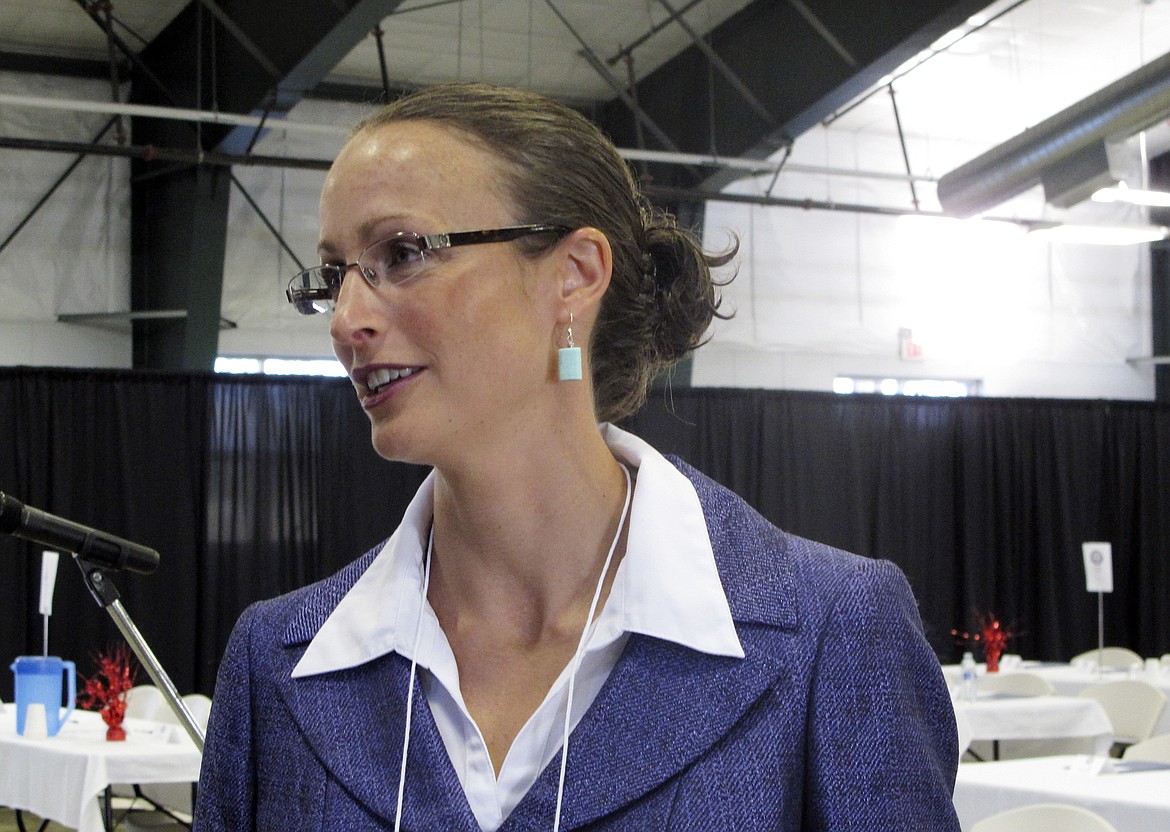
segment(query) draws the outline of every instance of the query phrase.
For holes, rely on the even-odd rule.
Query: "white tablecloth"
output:
[[[1135,678],[1149,683],[1160,689],[1170,701],[1170,672],[1159,670],[1150,674],[1143,669],[1133,676],[1126,670],[1114,670],[1106,669],[1099,672],[1076,667],[1067,663],[1051,663],[1026,661],[1013,668],[1002,672],[1009,673],[1017,670],[1032,673],[1042,677],[1052,684],[1057,694],[1069,696],[1075,696],[1085,689],[1106,682]],[[1170,733],[1170,704],[1163,711],[1155,728],[1154,734]],[[985,669],[980,666],[980,673]]]
[[[1154,731],[1155,735],[1170,733],[1170,670],[1159,670],[1149,673],[1144,668],[1133,677],[1128,670],[1105,670],[1098,672],[1076,667],[1068,663],[1025,661],[1019,664],[999,671],[1005,674],[1017,671],[1028,672],[1042,677],[1052,685],[1057,695],[1075,696],[1088,687],[1106,682],[1134,678],[1150,683],[1167,695],[1168,705],[1163,711]],[[943,665],[944,676],[952,689],[957,688],[962,674],[958,664]],[[981,663],[977,667],[977,673],[982,676],[986,671],[985,665]]]
[[[958,701],[954,703],[957,721],[970,740],[1029,740],[1067,738],[1086,738],[1091,741],[1084,750],[1100,754],[1106,753],[1113,741],[1112,729],[1108,716],[1098,702],[1087,698],[1063,696],[1017,696],[981,693],[974,702]]]
[[[1004,810],[1041,802],[1071,803],[1091,810],[1106,818],[1120,832],[1151,832],[1155,830],[1170,830],[1170,769],[1117,771],[1132,765],[1122,761],[1097,758],[1096,763],[1106,766],[1100,774],[1094,774],[1091,767],[1094,761],[1082,756],[1060,756],[997,762],[963,764],[959,769],[955,790],[954,801],[962,829],[966,832],[978,821]]]
[[[9,706],[0,716],[0,805],[26,810],[84,832],[103,832],[100,798],[106,786],[115,783],[193,782],[198,779],[201,756],[192,741],[179,726],[135,720],[126,720],[127,740],[120,742],[105,741],[105,726],[98,713],[77,710],[55,738],[27,739],[15,733],[15,709]]]

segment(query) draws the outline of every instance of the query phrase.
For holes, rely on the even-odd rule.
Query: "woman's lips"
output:
[[[411,367],[395,368],[383,368],[373,369],[365,378],[365,386],[370,393],[376,394],[385,387],[402,378],[408,377],[420,368]]]
[[[377,406],[396,393],[400,388],[414,379],[423,371],[423,367],[376,367],[359,375],[358,390],[363,407],[367,409]]]

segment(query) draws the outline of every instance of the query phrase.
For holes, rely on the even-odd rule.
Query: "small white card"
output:
[[[1107,542],[1083,542],[1082,547],[1087,591],[1092,592],[1111,593],[1113,589],[1113,577],[1111,543]]]
[[[1090,755],[1080,755],[1066,766],[1066,770],[1079,774],[1090,776],[1096,776],[1100,774],[1104,768],[1108,760],[1106,756]]]
[[[52,612],[53,597],[59,558],[59,553],[55,551],[45,550],[42,554],[41,589],[39,603],[39,612],[43,615],[50,616]]]

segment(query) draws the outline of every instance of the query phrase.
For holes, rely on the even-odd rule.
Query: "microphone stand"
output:
[[[94,598],[109,614],[152,680],[161,692],[182,726],[194,742],[201,754],[204,747],[204,733],[179,695],[174,685],[120,601],[120,595],[112,580],[110,571],[94,564],[75,554],[74,558],[83,575],[87,587]]]

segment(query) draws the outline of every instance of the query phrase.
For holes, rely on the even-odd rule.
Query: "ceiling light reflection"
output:
[[[1029,236],[1051,242],[1094,245],[1130,245],[1160,241],[1167,238],[1168,229],[1164,226],[1144,225],[1125,226],[1060,224],[1034,226],[1029,232]]]
[[[1100,189],[1093,193],[1092,200],[1097,202],[1122,203],[1154,207],[1170,207],[1170,192],[1139,189],[1125,187],[1124,183],[1120,186]]]

